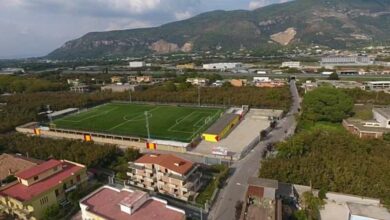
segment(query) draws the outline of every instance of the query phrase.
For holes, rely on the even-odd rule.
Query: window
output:
[[[65,191],[67,189],[67,185],[68,184],[64,183],[63,188]]]
[[[48,197],[46,196],[40,199],[40,204],[43,205],[47,203],[48,201]]]
[[[73,185],[74,183],[73,179],[70,180],[70,185]]]
[[[81,180],[80,174],[79,176],[78,174],[76,178],[77,182],[80,182]]]
[[[56,188],[55,193],[55,194],[57,198],[59,194],[59,190],[57,189]]]
[[[53,170],[54,172],[58,170],[58,167],[57,166],[53,168]]]
[[[34,181],[38,180],[40,178],[38,176],[34,176]]]

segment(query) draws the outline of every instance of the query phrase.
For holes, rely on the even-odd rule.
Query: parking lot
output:
[[[277,110],[251,109],[246,115],[239,125],[234,128],[229,135],[217,143],[207,142],[203,140],[196,148],[192,150],[192,152],[205,155],[212,155],[212,151],[213,147],[221,147],[225,148],[228,152],[228,154],[232,159],[236,160],[240,159],[242,152],[246,150],[247,146],[256,139],[258,139],[261,131],[268,128],[270,124],[270,117],[280,117],[283,111]]]

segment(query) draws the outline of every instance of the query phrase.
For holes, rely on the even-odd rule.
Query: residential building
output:
[[[292,68],[299,69],[301,68],[301,64],[300,62],[290,61],[288,62],[283,62],[281,66],[283,68]]]
[[[191,162],[170,154],[146,154],[134,162],[129,162],[129,167],[131,170],[128,175],[131,179],[130,184],[153,191],[157,191],[163,194],[169,195],[176,198],[187,201],[197,192],[201,185],[200,179],[202,174],[198,171],[198,167]]]
[[[186,81],[187,83],[191,83],[192,85],[201,86],[206,86],[208,84],[209,80],[205,78],[187,78]]]
[[[253,82],[256,82],[254,83],[259,82],[268,82],[273,81],[268,77],[253,77]]]
[[[247,80],[245,79],[232,79],[231,81],[230,79],[230,84],[235,87],[242,87],[247,85]]]
[[[384,134],[389,133],[390,129],[385,128],[380,126],[380,124],[376,121],[365,121],[357,119],[344,119],[342,123],[345,129],[351,133],[356,135],[360,138],[367,139],[375,138],[376,139],[382,139]]]
[[[283,87],[285,86],[285,82],[281,81],[271,81],[267,82],[258,82],[254,85],[257,87],[262,88],[278,88]]]
[[[147,75],[143,76],[129,76],[128,78],[128,82],[131,84],[136,84],[147,83],[151,83],[153,81],[153,77],[152,76],[148,76]]]
[[[347,203],[347,204],[349,211],[349,219],[347,220],[381,220],[390,219],[390,214],[386,208],[378,206],[371,205],[367,205],[355,203]]]
[[[357,88],[358,89],[365,90],[366,88],[367,87],[363,84],[359,82],[353,81],[334,80],[333,80],[317,80],[317,82],[318,86],[322,86],[324,85],[329,86],[333,86],[334,88],[345,89],[353,89]]]
[[[22,68],[4,68],[0,70],[0,75],[11,75],[17,73],[25,73],[25,70]]]
[[[188,63],[186,64],[180,64],[176,65],[176,69],[182,70],[187,69],[195,69],[196,67],[195,63]]]
[[[70,86],[70,91],[72,92],[81,93],[85,93],[90,91],[89,88],[89,86],[84,84],[77,84],[79,85],[75,85],[71,87]]]
[[[208,70],[219,70],[223,71],[228,70],[240,68],[242,67],[242,63],[212,63],[208,64],[203,64],[203,69]]]
[[[119,76],[114,76],[112,77],[111,78],[111,83],[115,84],[118,83],[122,83],[123,81],[123,77]]]
[[[390,81],[370,81],[372,82],[367,82],[367,87],[370,89],[368,90],[379,91],[385,91],[390,90]]]
[[[387,128],[389,129],[390,127],[390,108],[373,108],[373,115],[375,120],[379,123],[380,127]]]
[[[278,181],[274,180],[251,177],[248,181],[248,185],[247,190],[245,196],[243,208],[240,218],[240,220],[262,220],[266,219],[269,220],[282,220],[282,200],[277,198],[277,191],[279,187]]]
[[[377,138],[382,139],[384,134],[390,133],[390,108],[375,108],[371,111],[373,111],[374,120],[365,121],[358,119],[347,119],[343,120],[343,126],[351,133],[357,135],[361,138]]]
[[[120,92],[133,91],[131,92],[138,91],[142,90],[142,87],[138,85],[120,84],[109,84],[111,85],[106,85],[101,87],[102,92],[103,91]]]
[[[62,160],[56,160],[52,159],[20,172],[15,175],[18,180],[1,188],[0,189],[0,212],[4,212],[16,217],[14,218],[29,220],[41,219],[46,209],[51,206],[57,204],[64,204],[66,201],[66,194],[75,189],[82,186],[87,181],[86,167],[83,165],[68,161]]]
[[[144,61],[133,61],[129,62],[129,67],[132,68],[141,68],[146,66],[146,65]]]
[[[317,88],[318,88],[318,84],[315,82],[313,82],[309,80],[307,81],[304,83],[303,83],[301,87],[305,90],[305,93],[312,91]]]
[[[332,69],[337,66],[362,66],[373,65],[375,60],[367,56],[335,56],[333,57],[323,57],[321,60],[321,66],[327,68]]]
[[[109,220],[113,219],[118,220],[186,220],[185,211],[171,206],[167,205],[167,201],[159,199],[155,197],[150,197],[146,192],[140,191],[135,191],[128,189],[119,189],[108,186],[103,186],[80,200],[79,204],[80,206],[83,220]]]
[[[0,155],[0,187],[1,185],[1,181],[8,177],[8,176],[12,176],[21,171],[30,168],[39,164],[41,162],[38,160],[32,159],[18,155],[8,154],[5,153]]]

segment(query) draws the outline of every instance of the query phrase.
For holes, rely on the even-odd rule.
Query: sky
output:
[[[0,59],[9,58],[20,58],[38,56],[43,56],[55,49],[61,46],[67,41],[80,37],[89,32],[115,30],[137,28],[158,26],[170,22],[186,19],[201,13],[214,10],[229,10],[242,9],[251,10],[271,4],[284,2],[288,0],[0,0]]]

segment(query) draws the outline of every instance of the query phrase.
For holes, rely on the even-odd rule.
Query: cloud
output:
[[[250,2],[249,1],[249,6],[247,7],[251,10],[252,10],[266,6],[270,4],[281,3],[287,2],[292,0],[272,0],[274,1],[270,0],[254,0]]]
[[[213,10],[223,10],[248,9],[248,5],[252,5],[251,8],[255,7],[253,1],[258,7],[268,4],[280,2],[284,0],[163,0],[0,0],[0,30],[4,30],[0,35],[0,57],[10,57],[30,55],[42,56],[60,46],[65,42],[82,36],[88,32],[126,29],[158,26],[169,22],[186,19],[201,13]]]
[[[192,17],[192,13],[188,11],[183,11],[185,12],[176,12],[175,14],[175,18],[178,20],[182,20],[187,19],[191,17]]]

